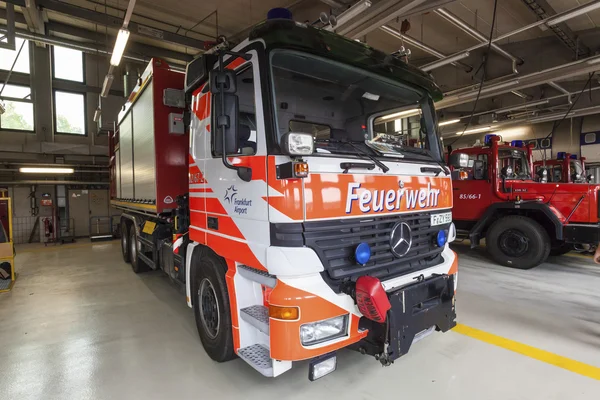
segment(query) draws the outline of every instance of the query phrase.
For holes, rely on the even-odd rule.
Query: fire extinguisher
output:
[[[53,231],[53,226],[52,221],[48,218],[46,218],[45,220],[44,218],[45,236],[48,238],[52,235]]]

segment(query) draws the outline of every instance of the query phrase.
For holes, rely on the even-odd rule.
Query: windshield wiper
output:
[[[333,143],[346,144],[350,145],[353,149],[361,155],[367,158],[372,161],[385,173],[389,172],[389,168],[383,162],[379,161],[376,157],[361,149],[356,144],[365,142],[361,141],[355,141],[335,139],[316,139],[315,142],[325,142]]]

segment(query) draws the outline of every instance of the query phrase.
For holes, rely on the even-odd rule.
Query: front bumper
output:
[[[600,224],[576,224],[572,223],[567,225],[563,229],[563,236],[564,240],[568,243],[583,244],[592,244],[597,245],[600,241]]]

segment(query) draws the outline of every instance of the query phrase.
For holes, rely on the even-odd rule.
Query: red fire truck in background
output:
[[[485,237],[487,250],[495,261],[506,266],[524,269],[532,268],[545,261],[549,254],[560,255],[572,250],[572,244],[584,244],[597,245],[600,237],[598,185],[566,183],[548,183],[536,182],[532,166],[532,148],[523,145],[523,141],[502,142],[500,135],[486,135],[484,146],[456,149],[449,154],[449,160],[452,170],[454,201],[453,218],[458,231],[470,239],[472,248],[479,245],[481,239]],[[538,178],[545,179],[547,171],[540,169]]]
[[[548,182],[579,183],[587,183],[589,180],[586,174],[585,165],[585,156],[577,160],[577,155],[564,152],[557,152],[557,159],[547,160],[539,160],[534,162],[534,169],[537,175],[541,168],[545,168],[547,171],[547,178]]]
[[[138,273],[148,269],[161,269],[186,291],[187,304],[193,308],[201,343],[211,358],[222,363],[237,355],[265,376],[277,376],[291,368],[294,361],[310,360],[310,379],[317,379],[336,369],[336,350],[349,347],[373,356],[386,366],[407,352],[413,343],[435,331],[446,331],[455,326],[456,255],[447,244],[456,237],[451,215],[452,197],[450,171],[444,167],[433,102],[442,94],[429,75],[389,55],[336,34],[284,19],[272,19],[254,28],[249,37],[230,51],[225,42],[188,64],[185,76],[169,69],[164,60],[152,60],[119,117],[117,132],[111,142],[113,205],[123,211],[121,222],[123,259]]]

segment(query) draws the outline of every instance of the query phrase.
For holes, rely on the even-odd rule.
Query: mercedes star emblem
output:
[[[400,189],[404,188],[404,183],[401,179],[399,182],[399,188],[402,188]]]
[[[412,243],[412,234],[410,226],[405,222],[397,222],[392,229],[390,237],[390,246],[392,253],[398,257],[402,257],[408,253],[411,247]]]

